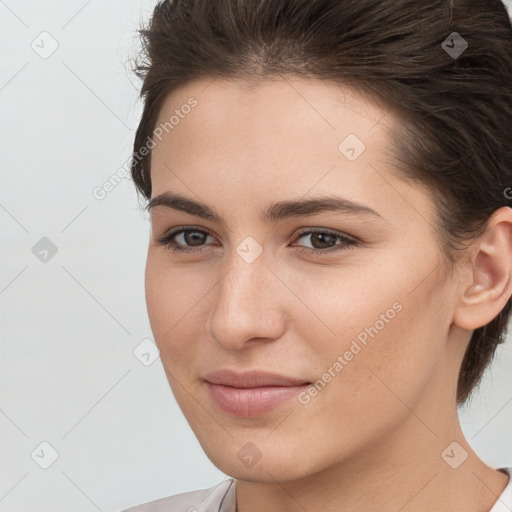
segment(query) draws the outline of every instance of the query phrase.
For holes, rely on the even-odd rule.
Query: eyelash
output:
[[[298,247],[297,250],[302,253],[316,254],[323,255],[353,248],[358,242],[352,239],[343,236],[337,233],[325,230],[313,230],[309,229],[301,232],[294,238],[293,242],[295,242],[306,235],[315,234],[323,234],[333,236],[342,241],[343,243],[325,250],[319,249]],[[164,235],[156,240],[157,245],[166,246],[174,252],[185,253],[194,253],[203,250],[201,247],[196,248],[184,247],[177,245],[175,241],[173,240],[177,235],[188,232],[200,233],[211,236],[209,233],[201,229],[189,228],[181,228]]]

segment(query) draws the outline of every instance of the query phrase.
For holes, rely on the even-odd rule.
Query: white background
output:
[[[159,359],[146,368],[132,352],[151,333],[145,307],[143,279],[149,224],[138,203],[133,184],[127,178],[100,201],[92,193],[128,161],[141,108],[136,77],[130,74],[129,59],[136,55],[139,20],[148,18],[155,1],[141,0],[0,1],[0,84],[1,154],[0,211],[2,262],[0,276],[1,335],[0,383],[0,512],[114,511],[179,492],[213,486],[225,477],[205,456],[172,396]],[[469,406],[460,412],[466,437],[480,456],[494,467],[512,466],[512,342],[499,349],[492,369]],[[45,236],[57,247],[57,253],[43,263],[32,252],[33,246]],[[45,60],[31,47],[32,41],[42,46],[48,50],[55,39],[59,48]],[[30,455],[41,463],[50,462],[51,449],[38,446],[45,440],[58,452],[58,459],[47,469],[42,469]]]

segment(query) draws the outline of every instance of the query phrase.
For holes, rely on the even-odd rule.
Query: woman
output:
[[[168,380],[179,405],[209,459],[230,478],[214,488],[177,495],[129,509],[134,511],[259,511],[500,512],[512,510],[511,467],[491,468],[472,450],[461,429],[456,407],[467,401],[506,334],[512,296],[512,28],[501,0],[432,0],[174,0],[157,4],[149,25],[142,30],[144,53],[135,70],[143,81],[144,112],[135,138],[132,176],[151,213],[152,234],[147,257],[146,296],[150,322]]]

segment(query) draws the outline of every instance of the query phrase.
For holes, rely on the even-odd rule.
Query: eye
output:
[[[351,248],[357,245],[357,241],[335,232],[324,230],[313,230],[311,229],[298,234],[294,241],[296,241],[304,237],[310,237],[312,247],[308,248],[298,248],[299,252],[321,254],[331,253]],[[340,241],[341,243],[336,244],[336,241]]]
[[[319,254],[328,254],[328,253],[340,251],[351,248],[357,244],[357,241],[342,235],[334,231],[308,229],[310,230],[300,232],[297,236],[294,241],[299,240],[304,237],[309,236],[311,241],[312,247],[310,248],[298,248],[299,252]],[[336,244],[337,239],[342,243]]]
[[[294,242],[306,237],[310,237],[311,248],[292,245],[292,247],[298,247],[299,252],[319,254],[325,254],[347,249],[357,245],[357,241],[342,235],[336,232],[325,230],[316,230],[310,229],[300,233],[294,238]],[[208,237],[213,238],[209,233],[199,228],[190,227],[176,229],[156,239],[158,245],[166,246],[174,252],[190,253],[202,250]]]
[[[212,237],[208,233],[200,229],[195,228],[181,228],[164,235],[156,240],[156,244],[168,247],[175,252],[194,252],[201,251],[204,244],[202,242],[206,241],[209,236]],[[177,243],[177,239],[186,244],[191,244],[191,246],[183,245]]]

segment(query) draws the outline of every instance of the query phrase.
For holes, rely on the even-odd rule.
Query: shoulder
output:
[[[503,472],[509,476],[509,480],[508,484],[498,499],[493,507],[490,512],[510,512],[512,509],[512,466],[510,467],[500,468],[499,471]]]
[[[219,512],[221,505],[225,502],[228,495],[234,497],[234,481],[231,477],[211,488],[185,492],[135,506],[121,512]],[[227,507],[226,512],[232,511]],[[232,512],[236,511],[233,508]]]

